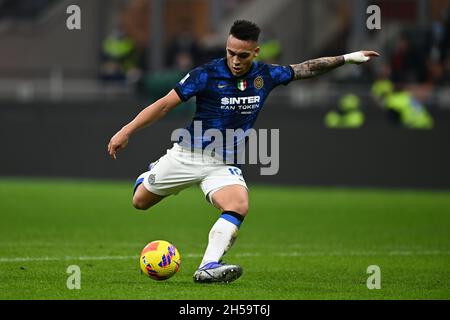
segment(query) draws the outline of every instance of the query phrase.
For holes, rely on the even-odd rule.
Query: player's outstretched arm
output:
[[[360,64],[369,61],[373,57],[377,57],[380,55],[374,51],[359,51],[348,54],[339,56],[331,57],[326,57],[310,60],[299,64],[291,65],[294,71],[295,76],[294,77],[295,80],[311,78],[322,74],[332,70],[347,63],[356,64]]]
[[[182,102],[175,90],[171,90],[166,96],[158,100],[140,112],[134,119],[115,134],[111,139],[108,145],[108,154],[115,160],[117,152],[123,149],[127,146],[130,136],[135,132],[155,122],[163,117],[180,103]]]

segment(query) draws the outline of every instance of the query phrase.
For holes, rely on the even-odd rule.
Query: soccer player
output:
[[[292,81],[314,77],[349,63],[358,64],[368,61],[379,54],[373,51],[360,51],[339,56],[318,58],[298,64],[283,66],[267,64],[254,61],[259,53],[258,41],[260,29],[256,24],[245,20],[238,20],[232,25],[226,44],[226,57],[214,60],[189,72],[168,94],[143,110],[139,114],[112,137],[108,146],[109,155],[115,160],[118,152],[126,147],[132,134],[160,119],[182,102],[196,95],[196,112],[192,123],[187,129],[192,138],[181,139],[158,160],[150,164],[149,170],[139,176],[134,187],[133,204],[136,209],[146,210],[155,205],[167,196],[175,194],[192,185],[198,184],[211,204],[221,211],[220,217],[209,232],[208,244],[200,265],[194,276],[194,282],[231,282],[240,277],[243,271],[240,266],[221,263],[221,258],[232,245],[248,211],[248,190],[240,168],[227,160],[230,153],[228,148],[224,148],[219,161],[213,155],[198,157],[192,155],[202,151],[210,142],[203,134],[209,129],[217,129],[225,135],[226,129],[241,129],[245,131],[253,127],[255,121],[269,93],[280,84],[286,85]],[[201,134],[196,133],[196,122],[201,124]]]

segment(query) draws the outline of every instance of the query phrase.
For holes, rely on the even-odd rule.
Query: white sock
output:
[[[233,244],[237,236],[239,228],[233,223],[226,220],[220,217],[210,230],[209,237],[209,242],[202,261],[200,267],[210,262],[218,262],[222,257],[229,249]]]

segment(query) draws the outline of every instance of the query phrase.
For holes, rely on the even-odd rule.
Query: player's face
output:
[[[252,41],[246,41],[240,40],[230,35],[227,41],[226,49],[227,53],[227,64],[233,75],[238,77],[247,73],[250,69],[253,61],[259,53],[259,48],[256,42]]]

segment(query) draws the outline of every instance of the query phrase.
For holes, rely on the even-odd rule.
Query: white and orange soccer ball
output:
[[[165,280],[173,276],[179,269],[181,261],[181,257],[176,247],[167,241],[161,240],[157,240],[151,242],[145,246],[140,255],[140,267],[142,272],[151,278],[157,280]]]

